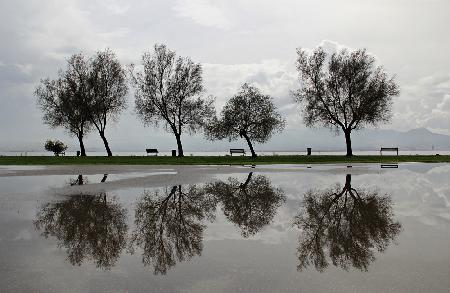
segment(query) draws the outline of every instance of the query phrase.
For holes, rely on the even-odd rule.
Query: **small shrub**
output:
[[[55,156],[58,156],[66,151],[68,147],[62,142],[58,140],[53,140],[55,141],[49,140],[47,140],[44,146],[45,148],[45,150],[53,152]]]

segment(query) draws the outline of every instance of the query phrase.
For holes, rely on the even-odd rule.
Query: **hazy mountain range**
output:
[[[352,135],[352,145],[354,150],[378,150],[382,147],[397,147],[401,150],[424,150],[428,151],[435,150],[450,150],[450,136],[441,134],[434,133],[424,128],[419,128],[403,132],[394,130],[376,129],[366,129],[358,131],[354,131]],[[325,129],[319,129],[313,130],[307,129],[299,130],[286,135],[292,137],[288,145],[284,142],[277,143],[275,138],[269,144],[260,147],[261,149],[268,150],[302,150],[307,147],[312,147],[314,149],[326,151],[326,150],[335,151],[345,150],[345,139],[343,134],[336,135],[335,133]]]
[[[382,146],[389,147],[398,147],[405,150],[450,150],[450,136],[441,134],[434,133],[424,128],[419,128],[417,129],[413,129],[406,132],[402,132],[391,130],[365,130],[355,135],[355,138],[358,148],[363,149],[370,149],[375,147],[376,149]]]
[[[382,147],[398,147],[402,151],[410,150],[427,151],[450,150],[450,136],[434,133],[424,128],[420,128],[403,132],[394,130],[376,129],[367,129],[353,132],[352,137],[353,151],[378,150]],[[300,129],[287,129],[281,134],[275,135],[268,143],[261,145],[255,144],[256,151],[305,151],[307,147],[312,147],[314,151],[345,151],[345,139],[342,133],[338,135],[326,129],[314,129],[302,128]],[[148,131],[144,133],[145,138],[140,141],[114,138],[110,140],[113,152],[123,151],[128,152],[142,152],[147,148],[157,148],[161,151],[168,151],[176,148],[175,138],[169,132],[152,136]],[[201,135],[189,136],[185,134],[182,138],[185,151],[190,152],[221,152],[233,148],[249,148],[243,139],[231,142],[226,140],[213,142],[205,140]],[[43,152],[43,146],[39,141],[35,143],[0,147],[0,151],[12,151],[16,152],[29,151]],[[93,133],[86,144],[88,151],[105,151],[98,137]],[[64,140],[69,146],[69,151],[76,151],[78,147],[76,139]]]

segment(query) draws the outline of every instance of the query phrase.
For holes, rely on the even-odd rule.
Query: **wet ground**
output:
[[[192,166],[169,167],[121,166],[0,167],[0,292],[450,292],[450,164],[403,164],[396,168],[382,168],[378,165],[361,165],[349,167],[342,165],[320,165],[307,166],[289,165],[225,167]]]

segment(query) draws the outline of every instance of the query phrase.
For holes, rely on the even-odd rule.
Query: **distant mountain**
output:
[[[385,147],[398,147],[404,150],[450,150],[450,136],[434,133],[424,128],[418,128],[403,132],[392,130],[365,130],[355,134],[354,138],[356,147],[363,149],[377,149],[382,146]]]
[[[352,139],[353,151],[378,150],[382,147],[398,147],[404,151],[429,151],[450,150],[450,136],[434,133],[424,128],[419,128],[403,132],[394,130],[378,129],[368,129],[352,132]],[[345,139],[342,133],[338,135],[324,128],[311,129],[303,127],[295,129],[291,128],[271,138],[269,142],[263,145],[255,144],[256,151],[306,151],[306,147],[312,147],[314,151],[345,151]],[[149,146],[157,148],[161,151],[169,151],[176,148],[175,140],[170,133],[147,135],[138,136],[141,140],[122,138],[111,139],[113,152],[122,151],[142,151]],[[245,140],[241,139],[230,142],[226,140],[210,142],[201,135],[185,135],[182,140],[186,152],[193,151],[209,152],[207,151],[220,152],[225,151],[230,148],[248,148]],[[0,151],[14,151],[18,152],[27,151],[44,151],[40,142],[24,143],[4,147],[0,143]],[[85,142],[88,151],[103,151],[102,144],[96,136],[92,135]],[[69,150],[74,151],[79,148],[74,138],[65,140],[70,145]]]
[[[424,128],[414,129],[404,132],[394,130],[376,129],[366,129],[352,132],[352,145],[354,150],[378,150],[382,147],[398,147],[402,150],[419,150],[423,151],[440,150],[450,150],[450,136],[434,133]],[[311,147],[315,150],[328,151],[341,151],[345,150],[345,139],[342,133],[338,135],[326,129],[304,129],[295,130],[288,130],[281,135],[274,136],[269,143],[259,146],[258,149],[263,150],[292,151],[304,150],[307,147]],[[286,143],[286,136],[288,140]]]

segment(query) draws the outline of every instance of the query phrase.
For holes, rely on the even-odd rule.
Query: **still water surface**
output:
[[[0,292],[395,292],[450,292],[450,164],[405,164],[394,170],[381,170],[379,165],[362,165],[351,168],[344,166],[314,166],[312,170],[300,166],[237,168],[233,171],[222,172],[220,168],[209,167],[175,170],[166,169],[108,174],[38,175],[16,176],[12,173],[0,173]]]

